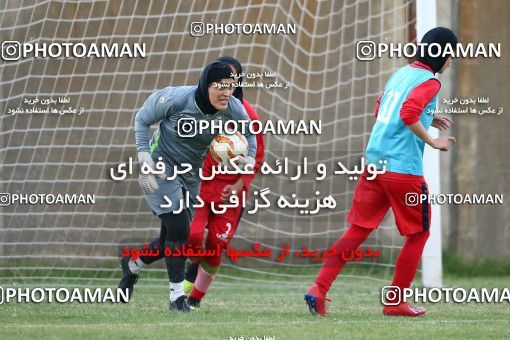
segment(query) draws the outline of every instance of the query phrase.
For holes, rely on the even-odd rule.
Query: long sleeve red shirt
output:
[[[427,104],[433,99],[440,89],[441,85],[437,79],[430,79],[422,83],[412,90],[402,106],[400,112],[400,116],[405,125],[411,125],[415,123],[419,120],[420,115],[424,110]],[[426,69],[432,72],[432,69],[427,65],[418,61],[417,61],[409,66],[413,67]],[[375,113],[376,118],[378,113],[381,99],[384,93],[377,99]]]
[[[221,202],[221,194],[225,185],[233,184],[241,178],[244,184],[244,188],[243,191],[248,190],[254,178],[254,174],[237,175],[227,174],[216,174],[213,179],[202,181],[200,189],[200,197],[207,202]],[[264,143],[262,134],[256,135],[257,145],[257,149],[255,159],[254,173],[258,172],[262,164],[264,155]],[[218,165],[209,152],[204,160],[202,168],[203,174],[206,176],[210,176],[212,172],[212,167]],[[243,98],[242,104],[246,110],[250,120],[259,120],[259,117],[257,113],[250,103]]]

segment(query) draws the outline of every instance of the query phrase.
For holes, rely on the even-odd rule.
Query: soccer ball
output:
[[[216,135],[210,146],[210,152],[214,160],[219,163],[226,163],[230,159],[235,157],[241,155],[246,157],[248,150],[248,143],[246,137],[239,132],[234,133],[236,134],[226,135],[221,134]]]

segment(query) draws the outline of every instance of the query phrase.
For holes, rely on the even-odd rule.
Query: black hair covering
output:
[[[232,78],[231,75],[232,71],[229,65],[222,62],[215,61],[211,63],[206,65],[202,72],[200,76],[198,87],[195,93],[195,98],[197,105],[204,114],[215,114],[218,110],[210,103],[208,91],[209,86],[212,82],[216,82],[222,79],[228,78]]]
[[[455,51],[458,40],[454,32],[448,28],[442,27],[437,27],[428,31],[423,37],[421,41],[422,44],[427,44],[429,45],[433,43],[439,44],[441,47],[441,55],[435,57],[431,57],[428,53],[428,47],[426,46],[422,49],[425,55],[418,54],[416,60],[421,62],[431,67],[434,73],[437,73],[444,65],[448,59],[449,55],[443,56],[444,49],[447,44],[451,44],[453,51]],[[432,51],[435,56],[437,49],[432,46]]]
[[[242,73],[243,72],[241,63],[236,59],[232,57],[228,56],[222,56],[215,60],[218,61],[223,62],[228,64],[234,66],[238,75]],[[244,96],[242,87],[236,87],[234,91],[233,96],[242,101],[242,100]],[[243,77],[240,77],[237,82],[238,83],[242,83],[243,81]]]

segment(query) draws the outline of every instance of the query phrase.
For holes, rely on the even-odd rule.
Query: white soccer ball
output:
[[[244,135],[239,132],[234,133],[236,134],[225,135],[227,134],[216,135],[210,146],[210,152],[214,160],[219,163],[226,163],[230,159],[240,155],[246,157],[248,152],[248,142]]]

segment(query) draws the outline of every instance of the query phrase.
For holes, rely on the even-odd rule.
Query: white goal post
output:
[[[442,257],[441,228],[441,210],[439,205],[431,205],[432,213],[429,239],[425,247],[422,259],[422,277],[423,285],[427,287],[442,287]],[[429,30],[437,26],[437,15],[436,0],[417,0],[416,5],[416,22],[417,40],[420,41],[424,34]],[[439,152],[436,150],[432,150],[428,145],[425,147],[424,162],[424,175],[428,184],[429,192],[433,194],[440,192],[440,175]],[[432,137],[438,137],[438,129],[430,129],[429,132]]]

